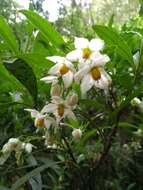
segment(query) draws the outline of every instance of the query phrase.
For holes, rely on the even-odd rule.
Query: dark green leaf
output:
[[[32,188],[32,190],[42,190],[42,181],[40,173],[36,176],[33,176],[29,181],[30,184]],[[37,166],[38,164],[34,156],[32,155],[30,155],[27,160],[28,163],[34,166]]]
[[[20,59],[17,59],[17,60],[9,62],[4,62],[4,64],[6,68],[10,73],[16,77],[16,79],[20,81],[27,89],[33,98],[33,99],[36,104],[37,98],[37,83],[35,75],[31,67],[24,61]]]
[[[27,62],[31,67],[32,65],[32,67],[35,72],[37,77],[39,78],[43,76],[43,73],[47,72],[55,63],[54,63],[47,59],[42,55],[37,53],[30,53],[28,54],[22,54],[18,57],[20,58]]]
[[[51,163],[43,165],[39,167],[38,167],[25,175],[19,179],[12,185],[11,190],[17,190],[17,188],[18,188],[33,177],[36,176],[41,172],[47,168],[52,167],[50,165]]]

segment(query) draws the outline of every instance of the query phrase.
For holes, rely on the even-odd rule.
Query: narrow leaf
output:
[[[47,40],[51,42],[54,46],[62,48],[63,47],[65,42],[64,41],[62,37],[54,28],[51,24],[51,23],[46,20],[36,13],[30,10],[21,10],[20,12],[26,16],[36,28],[40,30],[40,31]]]
[[[12,185],[11,190],[17,190],[17,188],[18,188],[26,182],[35,176],[36,176],[43,171],[48,168],[52,168],[53,169],[56,163],[50,160],[47,162],[47,163],[41,166],[36,168],[25,175],[19,179]]]
[[[104,26],[98,25],[94,25],[93,28],[99,37],[105,41],[105,43],[107,43],[109,45],[117,47],[117,52],[122,58],[126,60],[130,63],[133,64],[133,59],[130,47],[128,45],[124,39],[115,31],[111,28]]]
[[[18,53],[18,45],[15,37],[12,30],[6,22],[4,18],[1,16],[0,17],[0,35],[7,44],[9,48],[9,50],[10,48],[12,52],[17,53]]]

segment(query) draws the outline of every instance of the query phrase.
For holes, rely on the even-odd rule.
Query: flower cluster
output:
[[[31,116],[35,119],[35,127],[37,127],[37,131],[44,128],[45,132],[44,136],[45,140],[45,144],[48,148],[52,144],[49,139],[51,139],[50,135],[49,135],[51,128],[57,130],[60,126],[65,125],[64,120],[67,118],[74,120],[76,120],[76,115],[75,117],[74,110],[76,109],[78,101],[78,95],[73,91],[72,86],[73,83],[78,83],[80,86],[82,96],[85,96],[89,90],[93,87],[99,88],[100,89],[107,90],[111,82],[111,78],[107,73],[104,68],[105,64],[110,60],[108,56],[99,52],[103,49],[104,45],[103,41],[99,39],[93,39],[90,41],[84,38],[75,38],[74,46],[75,44],[75,50],[71,51],[65,57],[57,56],[53,56],[46,58],[56,64],[50,68],[48,72],[48,75],[40,80],[47,83],[51,83],[51,100],[44,106],[40,112],[34,109],[24,109],[27,111],[31,112]],[[76,140],[80,139],[82,135],[82,130],[79,128],[75,128],[72,132],[73,139]],[[53,143],[53,144],[55,148],[55,144]]]
[[[4,163],[8,158],[12,152],[15,152],[15,156],[17,160],[18,161],[22,153],[23,152],[27,152],[25,153],[30,154],[32,152],[32,148],[35,147],[30,143],[26,143],[21,141],[17,138],[10,138],[8,141],[3,147],[1,153],[2,151],[2,156],[0,158],[0,165],[4,164]]]
[[[65,119],[76,120],[76,116],[74,112],[78,105],[78,101],[79,97],[72,88],[72,83],[79,83],[81,91],[81,96],[84,97],[91,88],[94,87],[107,91],[111,83],[111,78],[107,73],[104,68],[105,64],[110,60],[108,56],[101,53],[102,48],[103,50],[104,45],[103,41],[99,39],[93,39],[90,41],[84,38],[75,38],[75,50],[68,53],[65,57],[57,56],[48,57],[46,58],[56,64],[48,70],[48,75],[40,80],[47,83],[51,83],[51,88],[50,92],[51,94],[51,98],[49,102],[39,111],[35,109],[24,109],[32,114],[30,115],[34,120],[34,124],[36,128],[36,132],[40,131],[44,132],[43,138],[45,139],[45,143],[46,147],[52,147],[56,148],[57,146],[52,137],[56,134],[59,129],[66,125]],[[22,143],[19,139],[9,139],[8,143],[6,143],[2,149],[3,157],[4,158],[0,163],[4,163],[7,158],[8,158],[12,151],[14,151],[17,158],[21,153],[24,149],[27,153],[31,153],[33,145],[29,143]],[[75,141],[79,140],[82,135],[82,131],[78,125],[77,127],[72,130],[72,136]]]
[[[52,82],[53,83],[57,83],[59,79],[62,79],[65,88],[67,88],[71,86],[74,80],[75,80],[75,82],[79,83],[81,87],[81,92],[83,96],[94,86],[97,88],[107,90],[111,82],[111,79],[104,69],[105,64],[110,60],[108,56],[100,53],[102,52],[99,52],[103,49],[104,45],[103,41],[99,39],[93,39],[90,41],[84,38],[75,38],[75,40],[74,44],[76,49],[67,54],[66,57],[62,57],[58,56],[47,57],[47,60],[48,59],[56,64],[51,68],[50,68],[48,72],[48,76],[45,77],[40,80],[47,82],[46,83]],[[77,64],[77,66],[74,65],[75,61]]]

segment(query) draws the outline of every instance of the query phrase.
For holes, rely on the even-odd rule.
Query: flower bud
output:
[[[71,106],[75,106],[78,102],[78,98],[77,94],[73,93],[67,97],[67,104]]]
[[[79,129],[75,129],[72,131],[72,135],[75,140],[79,140],[80,139],[82,135],[82,131]]]
[[[60,96],[61,92],[61,86],[60,85],[56,83],[57,84],[53,84],[51,88],[51,94],[52,98],[54,96]]]

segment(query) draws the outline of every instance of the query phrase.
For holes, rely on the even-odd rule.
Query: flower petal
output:
[[[104,42],[100,39],[96,38],[97,39],[92,39],[89,44],[89,48],[93,51],[98,51],[102,50],[104,46]]]
[[[60,64],[62,63],[57,63],[57,64],[50,68],[48,72],[48,74],[52,75],[56,75],[59,74],[59,70],[62,65]]]
[[[48,77],[44,77],[40,79],[40,81],[44,81],[46,83],[57,83],[58,78],[56,77],[58,76],[46,76]]]
[[[41,113],[52,113],[56,110],[57,106],[56,104],[50,103],[47,105],[45,105],[41,111]]]
[[[48,130],[52,124],[53,122],[54,124],[54,119],[52,118],[46,118],[44,121],[45,126]]]
[[[110,59],[107,55],[103,55],[99,53],[95,53],[97,54],[93,53],[91,56],[91,60],[94,62],[91,64],[91,67],[100,66],[104,66],[108,61],[109,63]]]
[[[90,70],[90,66],[88,65],[86,65],[78,71],[75,75],[75,77],[74,75],[75,81],[79,82]]]
[[[10,155],[10,152],[7,152],[3,154],[0,158],[0,165],[3,165],[6,161]]]
[[[66,57],[69,61],[76,62],[82,57],[82,51],[78,49],[75,50],[70,52],[66,55]]]
[[[37,110],[33,109],[25,109],[23,110],[27,111],[31,113],[31,117],[36,118],[39,114],[39,112]]]
[[[66,117],[70,119],[76,120],[76,117],[72,110],[68,109],[65,109],[64,117]]]
[[[80,38],[76,37],[75,38],[74,44],[76,49],[83,49],[89,47],[89,43],[88,39],[84,38]]]
[[[81,85],[81,91],[82,95],[85,95],[87,91],[89,91],[92,87],[94,85],[94,81],[90,74],[88,72],[87,76],[86,74],[82,80]]]
[[[94,82],[94,85],[98,88],[107,90],[105,89],[108,89],[109,85],[110,85],[112,80],[111,81],[111,77],[105,72],[105,70],[100,68],[101,75],[101,79],[97,81]]]
[[[70,70],[69,72],[63,75],[62,77],[64,84],[66,88],[70,87],[73,81],[73,77],[74,77],[72,72]]]
[[[70,70],[75,71],[74,65],[68,60],[65,59],[65,64]]]
[[[60,56],[50,56],[45,58],[55,63],[60,63],[64,62],[65,58]]]

